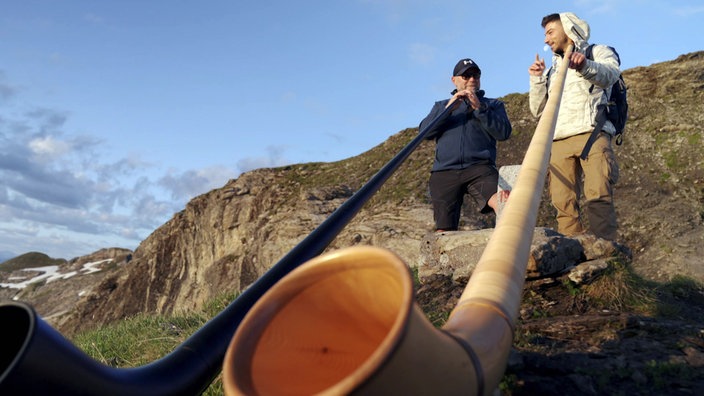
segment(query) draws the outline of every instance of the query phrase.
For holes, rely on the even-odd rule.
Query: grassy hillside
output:
[[[58,265],[66,263],[66,259],[55,259],[51,258],[45,254],[37,252],[29,252],[6,261],[0,264],[0,271],[9,272],[19,269],[40,267]]]

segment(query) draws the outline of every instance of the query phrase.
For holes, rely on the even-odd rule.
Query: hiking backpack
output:
[[[628,116],[627,88],[624,80],[622,74],[619,74],[619,79],[612,85],[609,97],[607,98],[606,117],[614,125],[615,129],[616,144],[621,146],[623,137],[622,136]],[[590,44],[585,51],[585,55],[587,59],[593,60],[593,56],[592,52],[594,44]],[[620,57],[616,50],[612,47],[608,46],[615,54],[620,67]],[[590,87],[590,93],[595,86]]]

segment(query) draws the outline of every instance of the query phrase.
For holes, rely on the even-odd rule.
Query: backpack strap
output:
[[[591,133],[580,155],[581,160],[586,160],[593,144],[596,140],[607,119],[606,114],[606,105],[601,104],[597,107],[598,109],[596,119],[596,124],[594,129]]]
[[[607,119],[606,108],[606,104],[601,104],[597,106],[598,111],[597,111],[595,128],[591,133],[580,155],[581,160],[586,160],[593,144],[596,140],[604,125]],[[593,48],[595,44],[590,44],[585,51],[585,57],[590,60],[593,60]],[[590,95],[595,85],[593,83],[589,89]],[[620,65],[620,60],[617,53],[616,55]],[[602,94],[606,95],[606,90],[604,90]]]

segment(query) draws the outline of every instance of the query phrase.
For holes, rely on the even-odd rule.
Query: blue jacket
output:
[[[481,109],[468,111],[468,105],[462,101],[457,109],[445,115],[426,135],[426,140],[435,139],[436,143],[435,156],[432,172],[455,169],[463,169],[476,164],[487,164],[495,166],[497,141],[502,141],[509,138],[512,130],[503,102],[493,99],[483,97],[483,91],[477,92],[481,102]],[[420,131],[440,114],[444,111],[449,99],[436,102],[430,112],[420,124]]]

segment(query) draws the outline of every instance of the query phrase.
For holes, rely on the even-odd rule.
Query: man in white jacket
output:
[[[552,69],[545,74],[545,61],[536,55],[536,60],[529,68],[530,81],[529,102],[531,112],[537,117],[541,115],[550,92],[549,76],[560,67],[560,60],[570,46],[574,46],[569,61],[552,147],[549,169],[549,187],[552,203],[557,211],[558,232],[570,236],[588,231],[600,238],[614,240],[617,236],[617,223],[613,200],[613,187],[619,176],[619,168],[610,142],[616,129],[608,119],[604,124],[585,161],[579,158],[596,123],[597,106],[606,103],[611,87],[620,76],[618,56],[606,45],[593,46],[593,60],[587,59],[584,53],[589,44],[589,25],[572,13],[562,13],[545,16],[541,22],[545,32],[545,42],[553,51]],[[580,218],[579,201],[582,192],[586,202],[584,211],[588,229]]]

